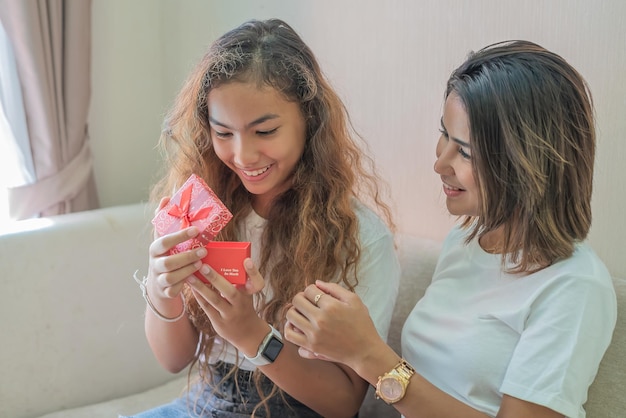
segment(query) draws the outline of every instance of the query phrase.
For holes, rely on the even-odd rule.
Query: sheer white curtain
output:
[[[35,182],[35,173],[31,153],[23,102],[13,49],[1,22],[0,23],[0,223],[9,219],[9,212],[7,188],[20,186]]]

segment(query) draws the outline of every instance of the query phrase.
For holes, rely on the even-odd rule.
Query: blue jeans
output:
[[[260,397],[251,378],[252,372],[240,370],[234,375],[225,380],[223,378],[233,366],[227,363],[219,362],[212,366],[213,378],[213,387],[200,383],[192,387],[189,392],[169,403],[127,418],[180,418],[184,417],[205,418],[237,418],[250,417],[254,408],[260,401]],[[303,404],[286,394],[284,396],[287,402],[278,394],[266,401],[271,415],[267,415],[265,408],[261,407],[255,412],[255,417],[264,418],[320,418],[321,416]],[[262,381],[263,392],[267,393],[271,390],[272,382],[263,376]],[[237,390],[236,380],[238,385],[239,390]]]

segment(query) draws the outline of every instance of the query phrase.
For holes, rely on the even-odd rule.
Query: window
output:
[[[0,21],[0,224],[6,223],[9,219],[7,188],[32,183],[35,179],[27,128],[22,97],[13,49]]]

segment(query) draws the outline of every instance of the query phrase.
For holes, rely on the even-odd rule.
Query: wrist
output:
[[[184,295],[180,294],[180,313],[175,316],[167,316],[167,312],[160,311],[158,307],[154,304],[150,297],[148,293],[148,289],[149,285],[148,277],[144,276],[142,280],[137,277],[137,270],[133,276],[133,277],[139,286],[142,292],[142,295],[147,304],[147,311],[151,312],[154,316],[163,321],[169,323],[176,322],[183,318],[186,314],[185,307],[185,302]],[[165,310],[162,306],[161,310]]]
[[[387,371],[398,363],[399,355],[380,338],[373,344],[371,344],[367,350],[363,350],[362,355],[352,364],[346,364],[364,379],[374,386],[376,385],[378,378],[382,373]]]
[[[388,404],[393,404],[402,400],[406,394],[407,388],[416,370],[404,359],[402,357],[393,368],[384,374],[378,377],[375,394],[377,399],[381,399]]]
[[[240,352],[244,354],[248,358],[255,357],[260,346],[265,338],[271,330],[270,324],[259,318],[260,321],[246,333],[247,337],[245,339],[242,344],[237,347]]]
[[[262,366],[270,364],[274,362],[284,346],[284,345],[281,333],[269,324],[269,329],[258,346],[256,352],[251,356],[244,354],[246,360],[256,366]]]
[[[183,302],[182,291],[171,297],[163,293],[154,283],[155,279],[148,279],[146,285],[146,293],[152,302],[154,306],[165,312],[169,311],[176,312],[180,312],[181,305],[183,307]]]

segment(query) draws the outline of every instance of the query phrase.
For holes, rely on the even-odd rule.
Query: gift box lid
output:
[[[157,212],[152,222],[159,236],[161,236],[175,232],[193,225],[199,228],[200,234],[195,238],[177,245],[172,252],[180,252],[195,247],[203,246],[215,237],[232,218],[231,212],[201,178],[193,173],[171,198],[167,205]]]

